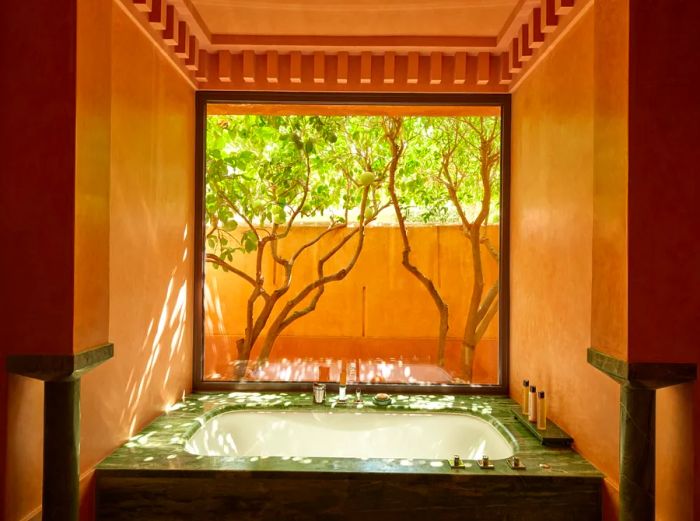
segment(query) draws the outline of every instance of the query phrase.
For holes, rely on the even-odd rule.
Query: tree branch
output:
[[[220,266],[227,271],[229,271],[237,275],[242,278],[255,287],[256,283],[255,279],[241,270],[221,259],[218,255],[211,253],[207,253],[205,257],[206,261]]]

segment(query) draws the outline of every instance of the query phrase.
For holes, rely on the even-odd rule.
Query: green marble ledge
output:
[[[626,362],[591,348],[587,350],[587,362],[621,384],[630,383],[636,386],[652,389],[657,389],[694,381],[697,377],[697,366],[693,363],[654,363]]]
[[[11,355],[7,357],[6,366],[8,372],[19,375],[48,382],[69,381],[77,380],[84,374],[113,357],[114,353],[114,344],[108,343],[78,353],[62,355],[37,354],[25,355]]]
[[[173,406],[98,465],[98,474],[133,476],[152,476],[164,472],[173,477],[196,471],[293,472],[316,473],[384,473],[450,475],[483,475],[591,478],[599,480],[604,476],[571,448],[544,446],[515,419],[512,412],[516,402],[504,396],[395,395],[392,405],[381,407],[366,399],[360,410],[353,405],[340,407],[333,401],[324,405],[313,405],[310,393],[274,392],[231,392],[227,393],[195,393]],[[221,413],[238,410],[266,410],[271,409],[305,411],[340,411],[374,413],[387,411],[468,414],[484,419],[496,427],[509,441],[528,469],[519,471],[511,470],[504,460],[494,461],[494,471],[483,471],[472,461],[467,461],[465,469],[452,470],[447,461],[454,454],[445,454],[445,460],[400,460],[396,459],[240,457],[202,456],[190,454],[184,450],[186,442],[206,421]]]

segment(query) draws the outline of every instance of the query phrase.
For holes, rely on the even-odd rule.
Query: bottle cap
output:
[[[538,396],[539,398],[543,399],[545,396],[545,392],[543,391],[539,391]]]
[[[535,391],[536,393],[536,386],[530,386],[530,392],[534,393]]]
[[[529,385],[529,380],[525,379],[524,381],[523,379],[523,385],[524,387],[528,387]]]

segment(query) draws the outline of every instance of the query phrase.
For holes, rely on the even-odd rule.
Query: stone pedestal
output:
[[[44,427],[42,521],[77,521],[79,509],[79,450],[80,428],[80,378],[85,373],[113,356],[113,344],[107,344],[93,349],[72,355],[21,355],[7,357],[7,370],[12,373],[44,381]]]
[[[696,364],[648,363],[628,363],[614,358],[593,349],[588,349],[588,362],[621,384],[620,407],[620,521],[653,521],[655,513],[655,424],[656,390],[660,388],[689,382],[696,379]]]

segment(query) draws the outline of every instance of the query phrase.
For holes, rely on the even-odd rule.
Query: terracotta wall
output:
[[[697,152],[700,141],[700,105],[697,100],[697,87],[699,81],[697,23],[700,18],[700,5],[696,2],[673,2],[673,9],[655,2],[630,2],[629,129],[629,360],[643,362],[700,362],[700,245],[697,240],[699,219],[700,179],[698,172]],[[697,444],[700,433],[700,383],[659,391],[657,424],[659,439],[657,455],[658,520],[679,520],[700,519],[700,455]]]
[[[19,247],[28,257],[2,270],[13,275],[11,281],[25,279],[9,294],[15,305],[3,312],[5,329],[16,341],[5,344],[9,352],[81,351],[108,340],[115,343],[115,357],[82,379],[81,518],[91,519],[91,475],[95,464],[191,387],[193,168],[194,91],[115,3],[98,0],[80,0],[77,10],[78,49],[73,58],[59,54],[61,38],[77,15],[64,5],[50,17],[61,28],[60,34],[33,9],[25,13],[39,32],[34,50],[42,59],[17,62],[31,64],[32,87],[19,82],[2,82],[27,91],[20,95],[2,92],[17,100],[15,117],[17,141],[11,145],[23,154],[2,154],[3,160],[12,158],[9,171],[24,171],[0,191],[7,199],[17,236],[2,239]],[[4,520],[31,519],[41,512],[42,383],[10,377],[8,400],[8,460]],[[66,94],[62,97],[62,73],[57,64],[73,67],[65,72]],[[50,116],[31,120],[38,110]],[[58,133],[63,116],[67,130]],[[41,14],[47,14],[52,6],[43,6]],[[44,95],[52,87],[56,97]],[[36,74],[39,66],[45,66],[47,71]]]
[[[432,300],[422,285],[401,265],[402,243],[398,227],[370,226],[366,231],[365,243],[357,264],[344,280],[329,284],[315,311],[291,325],[276,343],[271,359],[290,358],[337,358],[388,359],[402,357],[406,362],[435,363],[438,313]],[[467,314],[468,298],[472,285],[472,260],[468,243],[458,226],[417,226],[409,228],[413,263],[435,282],[450,310],[449,341],[446,347],[446,370],[460,375],[460,343]],[[208,263],[206,274],[207,281],[206,318],[207,348],[205,358],[205,376],[215,372],[226,375],[229,360],[236,358],[235,341],[242,336],[245,326],[245,308],[251,287],[237,275],[213,269]],[[496,383],[498,376],[498,354],[497,347],[498,315],[491,322],[482,343],[477,347],[474,381],[480,383]],[[319,257],[332,248],[345,233],[340,230],[335,236],[325,238],[302,255],[295,266],[290,295],[294,294],[316,278],[316,263]],[[280,244],[280,253],[288,257],[301,245],[318,236],[325,229],[317,226],[299,226]],[[498,278],[498,263],[484,250],[482,254],[486,291]],[[269,256],[262,265],[270,288],[281,286],[284,271],[279,267],[273,274],[274,264]],[[355,242],[351,242],[327,264],[327,273],[337,270],[350,260]],[[255,254],[239,254],[232,259],[234,264],[250,274],[255,272]],[[487,233],[494,247],[499,248],[499,226],[491,226]],[[257,347],[253,352],[253,360],[258,352]]]
[[[1,110],[0,129],[0,237],[2,243],[0,259],[0,318],[3,339],[0,343],[0,518],[12,520],[36,508],[36,501],[14,494],[16,490],[27,490],[30,498],[37,498],[37,476],[42,470],[36,458],[23,458],[41,443],[42,383],[8,375],[5,370],[5,356],[10,354],[35,353],[69,354],[72,350],[74,181],[75,149],[75,73],[76,1],[58,2],[47,0],[3,5],[0,20],[0,65],[3,71],[0,87]]]
[[[628,174],[628,71],[629,39],[628,20],[629,0],[609,0],[595,3],[594,84],[594,179],[592,255],[593,259],[591,317],[591,343],[596,349],[622,360],[627,358],[628,321],[627,248],[627,196]]]
[[[589,10],[513,94],[511,253],[511,392],[518,401],[522,380],[526,378],[549,394],[549,415],[575,438],[575,448],[606,474],[610,485],[614,490],[618,477],[618,385],[587,364],[586,351],[591,341],[592,256],[594,192],[594,12]]]
[[[78,352],[108,342],[109,308],[109,212],[110,167],[111,63],[111,26],[112,4],[103,0],[79,0],[77,14],[77,48],[75,136],[75,206],[74,229],[74,290],[73,343],[74,351]]]

